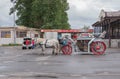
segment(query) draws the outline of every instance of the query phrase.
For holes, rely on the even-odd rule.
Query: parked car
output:
[[[26,38],[23,38],[22,50],[23,49],[32,49],[33,48],[32,39],[32,38],[24,37]]]

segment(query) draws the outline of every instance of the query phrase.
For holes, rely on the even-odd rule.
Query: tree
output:
[[[70,24],[69,26],[67,12],[66,12],[69,8],[69,6],[67,2],[67,0],[11,0],[11,2],[12,2],[16,5],[10,9],[10,14],[14,13],[16,10],[17,12],[18,19],[16,20],[16,24],[21,25],[22,25],[29,27],[38,28],[42,29],[40,28],[53,29],[70,29]]]
[[[87,30],[90,29],[90,26],[83,25],[85,26],[81,29]]]

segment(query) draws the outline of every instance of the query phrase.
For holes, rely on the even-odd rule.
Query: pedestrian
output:
[[[28,39],[26,39],[25,42],[26,48],[28,48],[28,46],[30,43]]]
[[[61,34],[58,34],[58,38],[59,44],[61,43],[62,39],[62,38]]]
[[[32,41],[32,50],[35,46],[35,42],[33,38]]]
[[[74,34],[73,36],[73,40],[76,41],[78,36],[76,35],[78,34]]]
[[[77,50],[77,44],[76,46],[77,42],[77,38],[78,38],[77,34],[74,34],[73,37],[73,42],[74,40],[73,46],[75,53]]]

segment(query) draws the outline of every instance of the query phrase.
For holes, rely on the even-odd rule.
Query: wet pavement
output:
[[[63,54],[56,55],[52,55],[52,51],[49,47],[45,52],[46,52],[45,55],[40,54],[42,53],[40,48],[37,48],[29,50],[22,50],[21,47],[0,47],[0,79],[120,79],[120,62],[119,64],[120,58],[120,49],[116,48],[108,49],[107,50],[105,54],[100,56],[89,54],[82,52],[78,52],[71,55],[61,55]]]

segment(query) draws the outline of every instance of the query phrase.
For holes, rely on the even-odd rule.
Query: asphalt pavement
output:
[[[49,48],[45,51],[45,55],[42,55],[42,53],[41,48],[37,47],[38,48],[32,49],[22,50],[20,46],[16,46],[18,47],[0,47],[0,79],[120,79],[120,62],[119,64],[120,58],[120,49],[118,48],[109,48],[107,49],[105,54],[100,56],[89,54],[82,52],[75,52],[71,55],[64,55],[61,53],[58,55],[52,55],[52,50],[53,49]]]

